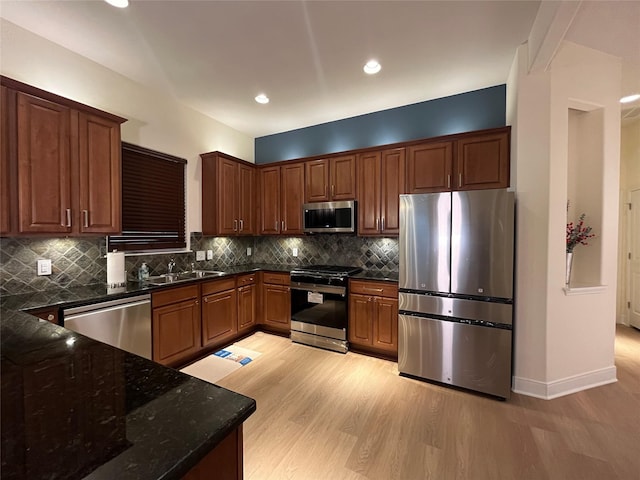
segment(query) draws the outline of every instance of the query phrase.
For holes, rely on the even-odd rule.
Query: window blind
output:
[[[108,250],[137,251],[186,248],[185,227],[185,170],[186,160],[123,142],[122,147],[122,234],[108,237]]]

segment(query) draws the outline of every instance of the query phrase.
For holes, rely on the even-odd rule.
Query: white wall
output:
[[[517,194],[517,250],[514,390],[531,395],[550,398],[615,380],[614,351],[617,248],[618,236],[618,193],[620,120],[618,100],[620,96],[621,64],[619,59],[564,41],[548,70],[526,71],[526,45],[518,50],[519,61],[513,64],[518,70],[517,110],[512,122],[517,140],[514,160],[517,164],[516,188]],[[567,295],[564,289],[566,208],[569,188],[569,109],[578,105],[602,109],[601,221],[600,248],[596,257],[600,263],[600,287],[578,290],[581,295]]]
[[[254,162],[254,147],[253,138],[200,113],[184,106],[171,97],[132,81],[119,74],[2,19],[0,25],[1,36],[0,70],[3,75],[126,118],[121,130],[124,141],[187,159],[187,231],[201,231],[201,178],[200,153],[218,150],[248,161]]]

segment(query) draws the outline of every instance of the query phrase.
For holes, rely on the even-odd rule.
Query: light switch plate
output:
[[[297,247],[293,247],[292,250],[292,255],[295,257],[299,256],[298,255],[298,249]]]
[[[205,259],[205,251],[196,251],[196,261],[204,261]]]
[[[207,250],[206,252],[206,256],[207,260],[212,260],[213,258],[213,250]]]
[[[251,256],[252,254],[252,249],[251,247],[247,247],[246,253],[247,251],[247,256]]]
[[[37,260],[37,275],[41,276],[44,275],[51,275],[52,271],[52,263],[50,259],[39,259],[41,260]]]

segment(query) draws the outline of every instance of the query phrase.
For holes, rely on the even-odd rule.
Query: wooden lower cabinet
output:
[[[235,336],[238,332],[237,309],[237,297],[235,285],[235,278],[226,279],[202,283],[202,346],[221,345]]]
[[[398,310],[397,285],[387,282],[378,282],[358,280],[351,280],[350,284],[349,305],[349,342],[351,346],[380,353],[397,358],[398,340]]]
[[[201,323],[200,300],[200,285],[191,285],[183,287],[174,288],[152,294],[152,304],[153,360],[164,365],[177,365],[198,353],[201,348]]]
[[[290,331],[291,306],[290,289],[290,275],[285,273],[263,272],[262,295],[262,322],[266,327],[271,328],[283,333]]]
[[[238,332],[243,333],[255,327],[257,323],[256,319],[257,305],[257,293],[256,280],[257,274],[251,274],[238,277],[237,299],[238,305],[237,320],[238,318]]]
[[[236,480],[242,480],[243,476],[243,434],[241,425],[226,437],[206,456],[182,478],[185,480],[208,480],[213,479]]]

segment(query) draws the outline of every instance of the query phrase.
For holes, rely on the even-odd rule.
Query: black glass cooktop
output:
[[[323,274],[336,275],[345,275],[343,276],[353,275],[363,270],[359,267],[349,266],[325,265],[309,265],[311,266],[300,267],[295,269],[292,273],[298,272]]]

